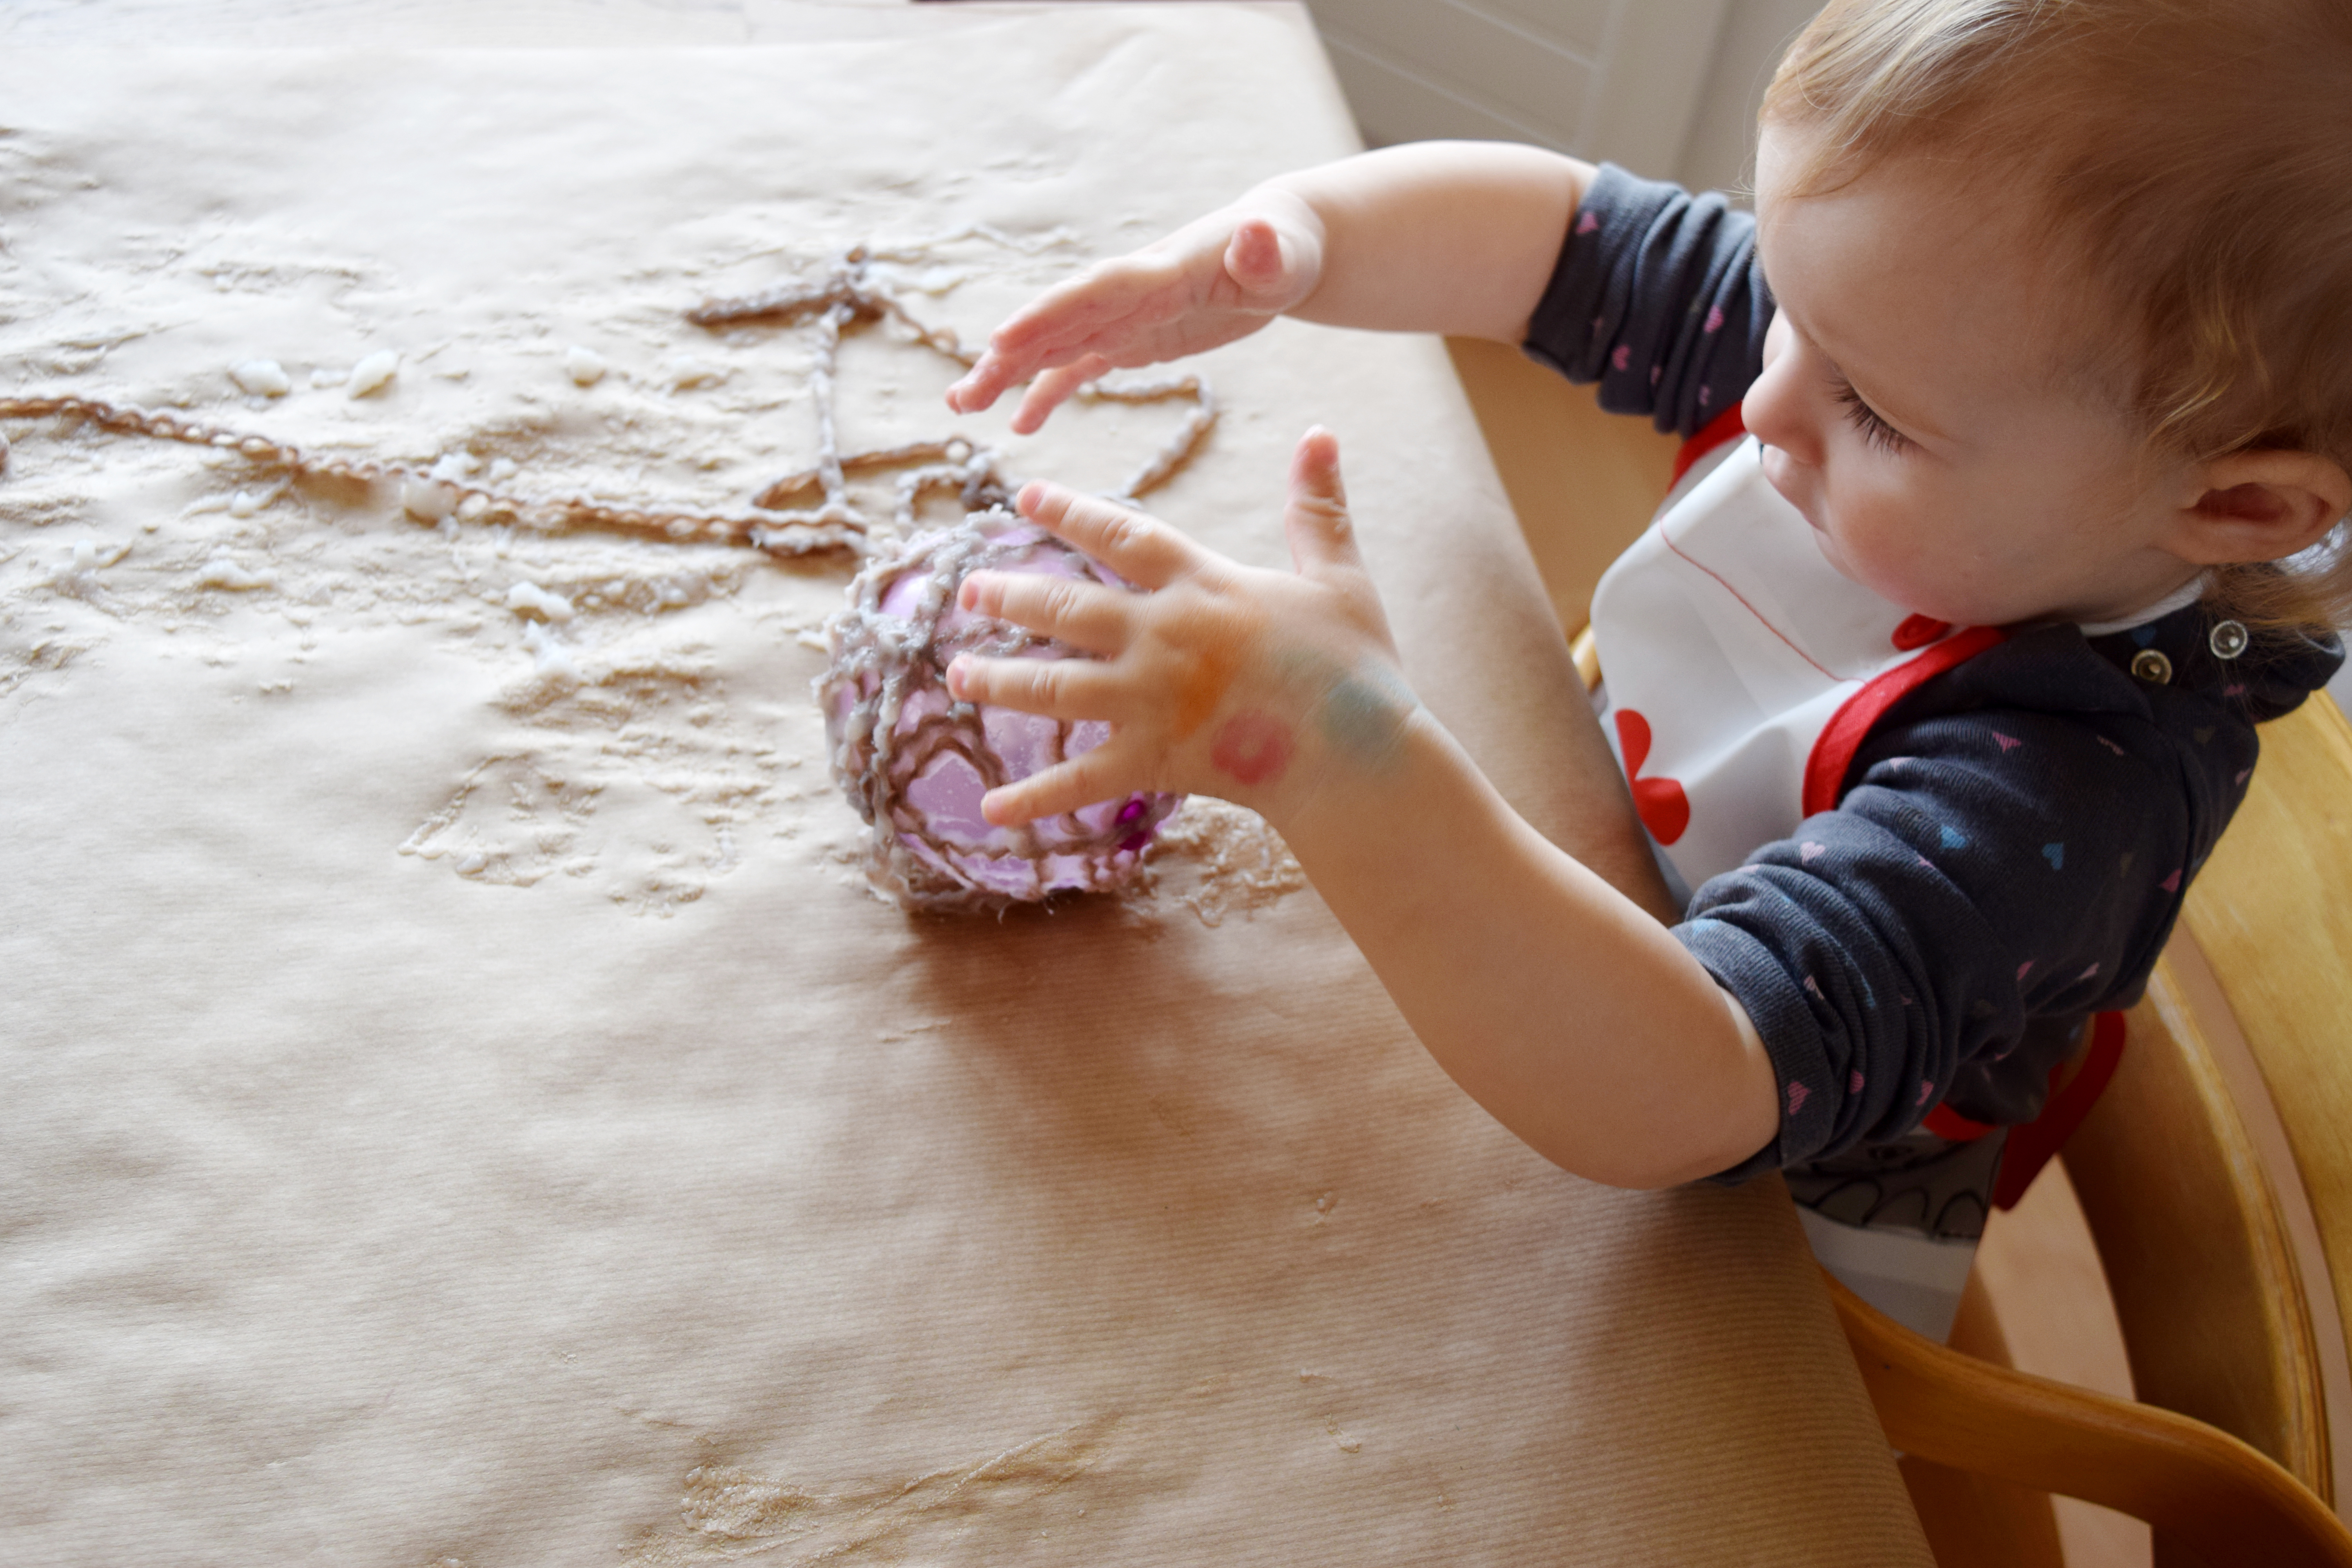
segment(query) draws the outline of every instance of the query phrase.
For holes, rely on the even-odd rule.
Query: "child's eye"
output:
[[[1868,405],[1851,384],[1841,378],[1836,384],[1836,399],[1847,407],[1849,419],[1871,445],[1889,453],[1899,453],[1913,445],[1909,439],[1889,424]]]

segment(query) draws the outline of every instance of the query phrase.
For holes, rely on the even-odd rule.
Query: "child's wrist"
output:
[[[1451,748],[1450,739],[1394,672],[1374,668],[1352,673],[1328,689],[1297,723],[1295,759],[1283,778],[1249,804],[1287,839],[1386,837],[1364,833],[1366,820],[1396,808],[1416,793],[1416,785],[1438,754]],[[1213,742],[1213,763],[1222,769],[1232,755],[1218,756],[1219,748],[1251,734],[1250,727],[1228,720]]]

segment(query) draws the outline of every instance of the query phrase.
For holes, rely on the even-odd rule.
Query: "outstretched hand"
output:
[[[1277,193],[1262,192],[1209,216],[1133,254],[1102,262],[1040,296],[998,327],[980,361],[946,394],[950,407],[961,414],[988,408],[1015,383],[1031,383],[1011,423],[1015,433],[1031,434],[1080,386],[1109,370],[1159,363],[1205,351],[1248,334],[1313,293],[1322,268],[1321,224],[1305,203]]]
[[[1008,825],[1139,791],[1196,791],[1248,805],[1280,825],[1337,772],[1377,769],[1394,759],[1419,704],[1403,681],[1385,615],[1357,548],[1339,472],[1337,440],[1318,427],[1303,437],[1293,458],[1285,521],[1296,573],[1244,568],[1143,513],[1055,486],[1034,482],[1019,497],[1021,513],[1126,576],[1142,594],[1031,574],[974,572],[960,589],[964,608],[1004,619],[1098,657],[1045,661],[959,656],[947,673],[953,696],[1066,720],[1107,720],[1112,735],[1101,747],[987,795],[982,810],[990,822]]]

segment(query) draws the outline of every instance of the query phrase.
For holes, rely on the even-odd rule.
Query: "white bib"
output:
[[[1759,442],[1748,437],[1685,479],[1647,531],[1612,564],[1597,587],[1591,613],[1608,703],[1605,725],[1645,826],[1691,888],[1745,863],[1762,845],[1793,836],[1805,816],[1834,806],[1847,766],[1874,719],[1910,689],[2000,639],[1993,628],[1954,629],[1891,603],[1838,573],[1822,555],[1810,524],[1764,478]]]

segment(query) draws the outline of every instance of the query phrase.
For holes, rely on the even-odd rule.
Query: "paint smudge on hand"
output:
[[[1366,666],[1342,679],[1326,694],[1318,716],[1318,727],[1326,741],[1339,752],[1362,767],[1377,769],[1391,765],[1402,752],[1408,718],[1419,705],[1417,697],[1401,679],[1384,670]]]
[[[1171,726],[1176,740],[1189,739],[1214,714],[1232,685],[1240,661],[1236,645],[1229,643],[1213,643],[1196,651],[1178,687]]]
[[[1219,769],[1243,784],[1253,786],[1277,781],[1286,769],[1296,746],[1291,727],[1273,716],[1258,710],[1246,710],[1229,719],[1215,733],[1210,758]]]

